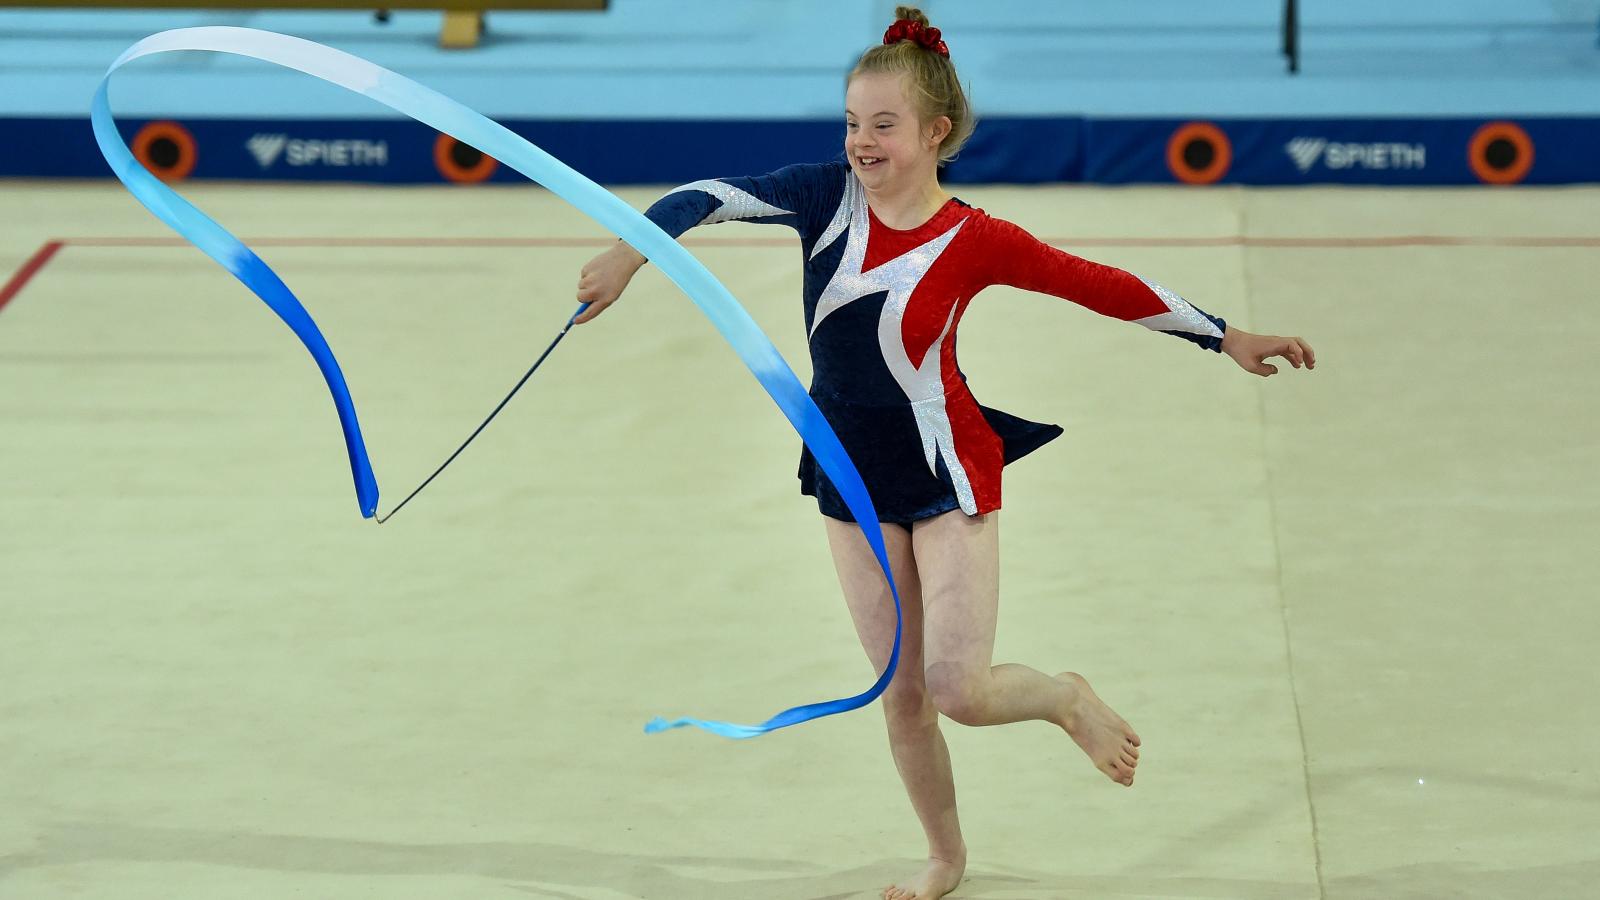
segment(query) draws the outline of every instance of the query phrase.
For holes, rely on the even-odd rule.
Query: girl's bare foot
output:
[[[1071,688],[1071,697],[1058,723],[1090,758],[1098,769],[1120,784],[1131,787],[1139,755],[1140,740],[1129,724],[1100,699],[1081,675],[1070,671],[1055,676],[1056,680]]]
[[[927,866],[914,877],[884,888],[882,895],[883,900],[937,900],[954,890],[960,884],[965,868],[966,860],[964,851],[952,861],[930,856]]]

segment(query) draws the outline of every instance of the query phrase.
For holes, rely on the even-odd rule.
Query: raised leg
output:
[[[963,724],[977,726],[1036,720],[1051,722],[1067,731],[1103,773],[1115,781],[1131,786],[1138,759],[1139,739],[1130,726],[1098,698],[1083,677],[1069,671],[1053,677],[1021,664],[992,664],[998,605],[998,512],[972,518],[958,510],[916,523],[912,532],[913,553],[921,582],[925,618],[924,649],[925,680],[931,701],[941,713]]]

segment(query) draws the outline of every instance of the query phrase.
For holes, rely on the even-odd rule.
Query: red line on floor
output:
[[[1540,237],[1411,235],[1360,237],[1252,237],[1235,235],[1184,237],[1049,237],[1042,240],[1057,246],[1210,247],[1238,247],[1340,249],[1411,247],[1493,247],[1600,248],[1600,236],[1544,236]],[[598,247],[609,245],[614,239],[605,237],[518,238],[472,237],[292,237],[251,239],[245,243],[255,247],[448,248]],[[185,247],[190,242],[178,237],[101,237],[73,237],[48,241],[0,288],[1,311],[64,246],[101,247]],[[794,238],[694,238],[683,241],[686,245],[710,247],[792,247]]]
[[[1042,238],[1046,243],[1063,246],[1203,247],[1233,247],[1351,249],[1407,247],[1547,247],[1600,248],[1600,236],[1548,236],[1542,237],[1410,235],[1359,237],[1252,237],[1235,235],[1187,237],[1116,237],[1063,236]],[[521,238],[471,237],[344,237],[270,237],[245,240],[252,247],[448,248],[522,248],[555,247],[578,248],[607,246],[616,239],[605,237]],[[53,244],[92,247],[182,247],[189,243],[177,237],[79,237],[60,240]],[[795,245],[792,237],[775,238],[691,238],[683,241],[685,245],[711,247],[783,247]]]
[[[33,276],[37,274],[64,245],[64,241],[47,241],[0,289],[0,311],[4,308],[23,288]]]

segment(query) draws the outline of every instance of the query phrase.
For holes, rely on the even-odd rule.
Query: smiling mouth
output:
[[[858,164],[863,168],[870,168],[883,161],[881,158],[871,157],[862,157],[858,156],[857,159]]]

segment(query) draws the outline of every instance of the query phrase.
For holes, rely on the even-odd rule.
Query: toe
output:
[[[1137,758],[1125,752],[1121,755],[1121,762],[1127,769],[1131,770],[1135,768],[1137,764]]]

